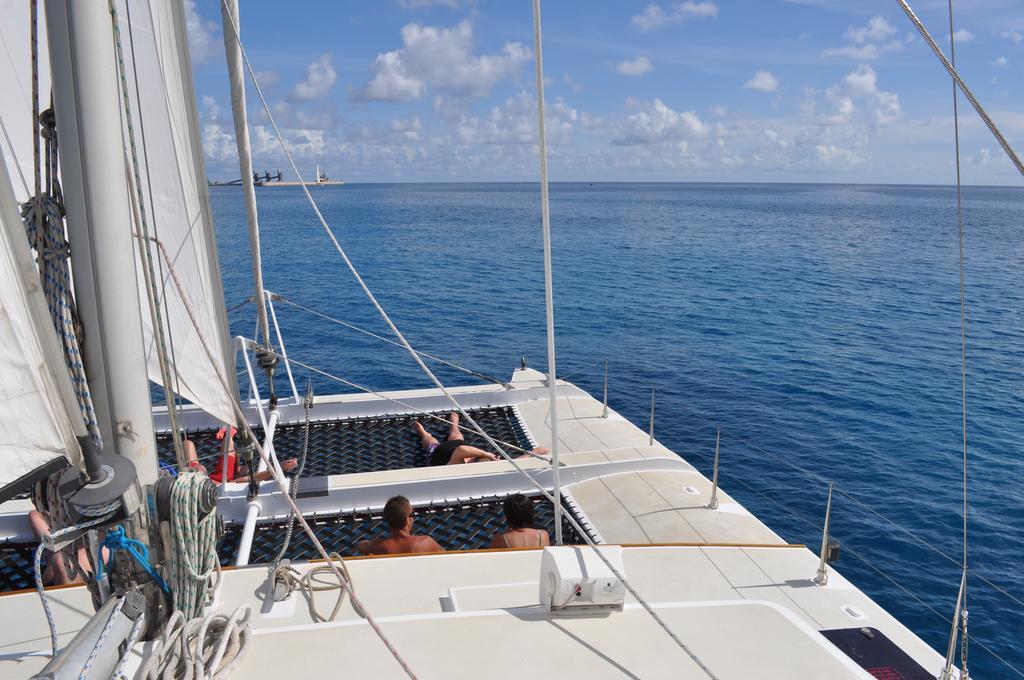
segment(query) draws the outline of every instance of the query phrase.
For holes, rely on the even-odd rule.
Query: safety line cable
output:
[[[964,227],[961,178],[961,161],[957,89],[955,79],[952,88],[956,182],[956,197],[958,245],[961,381],[962,451],[962,569],[961,586],[957,604],[958,610],[953,622],[944,672],[948,674],[951,670],[958,623],[963,634],[961,638],[961,672],[964,677],[969,676],[968,661],[968,572],[969,568],[968,553],[968,472],[967,407],[966,310],[965,292]],[[948,0],[950,55],[951,66],[956,67],[956,52],[953,7],[953,0]]]
[[[296,302],[279,294],[275,294],[278,300],[298,309],[336,324],[350,329],[385,342],[394,346],[403,347],[399,342],[372,332],[337,318],[328,315]],[[495,384],[508,386],[508,382],[476,371],[422,351],[414,350],[419,355]]]
[[[818,473],[793,461],[789,458],[762,447],[734,431],[720,426],[719,428],[722,434],[740,442],[755,451],[764,454],[781,463],[794,469],[823,484],[834,483],[836,491],[863,509],[888,523],[920,544],[955,565],[961,566],[961,561],[933,543],[922,537],[899,522],[872,507],[856,495]],[[1017,604],[1024,608],[1024,599],[1020,598],[982,574],[975,567],[970,570],[970,578],[978,579]],[[715,418],[690,406],[683,407],[696,417],[712,422]],[[877,453],[881,453],[872,447],[862,444],[866,448]]]
[[[843,541],[842,548],[884,578],[947,624],[952,622],[950,618],[925,601],[896,579],[871,562],[871,560],[848,544]],[[739,478],[734,478],[733,481],[739,484],[757,496],[781,509],[788,516],[820,532],[824,528],[814,521],[781,502],[775,499]],[[969,634],[968,638],[1015,673],[1024,678],[1024,672],[1013,665],[998,653],[974,636]],[[712,459],[696,452],[695,456],[710,464]]]

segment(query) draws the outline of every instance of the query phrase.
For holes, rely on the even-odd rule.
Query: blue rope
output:
[[[110,554],[106,568],[110,571],[114,558],[114,553],[119,550],[127,551],[145,570],[167,595],[171,594],[170,588],[149,562],[148,547],[143,543],[135,539],[127,538],[123,526],[119,525],[109,530],[103,542],[103,546],[109,549]],[[100,558],[97,570],[97,581],[103,577],[104,567],[104,561]]]

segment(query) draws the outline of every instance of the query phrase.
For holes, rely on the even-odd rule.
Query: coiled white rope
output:
[[[227,677],[234,669],[246,652],[252,633],[249,621],[251,610],[248,605],[241,605],[230,615],[215,613],[202,617],[187,619],[180,610],[173,612],[151,654],[136,677],[148,680],[217,680]]]
[[[206,481],[206,475],[190,470],[180,472],[171,489],[171,536],[173,545],[168,556],[167,582],[172,591],[174,607],[189,620],[200,615],[207,603],[210,591],[219,579],[220,565],[216,549],[216,512],[211,512],[199,519],[199,505]]]
[[[272,582],[276,585],[279,581],[285,586],[284,598],[286,599],[296,590],[301,591],[307,600],[311,616],[314,622],[325,622],[334,621],[338,614],[344,601],[345,589],[345,582],[352,583],[351,576],[344,562],[338,553],[333,552],[329,554],[331,564],[317,566],[302,573],[294,567],[288,566],[277,566],[272,575]],[[331,591],[340,590],[330,616],[323,616],[315,605],[315,593]],[[344,575],[344,580],[329,582],[320,581],[315,578],[322,574],[330,574],[335,576],[339,572]]]

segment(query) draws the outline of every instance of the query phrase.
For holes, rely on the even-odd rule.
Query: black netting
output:
[[[309,450],[304,476],[322,476],[426,466],[429,462],[420,445],[419,438],[413,433],[413,424],[417,419],[440,441],[447,439],[448,425],[436,419],[415,415],[387,415],[364,418],[316,421],[311,422]],[[497,407],[467,411],[482,429],[499,442],[506,442],[527,450],[531,448],[525,433],[510,407]],[[305,424],[301,422],[278,425],[274,437],[274,446],[279,459],[298,456],[302,452]],[[212,471],[222,443],[216,439],[216,429],[191,431],[188,436],[195,443],[200,461]],[[164,433],[157,436],[160,461],[173,467],[175,463],[170,433]],[[468,444],[489,450],[484,438],[463,428],[462,432]],[[257,437],[262,438],[262,429],[253,428]]]
[[[34,545],[11,544],[0,545],[0,591],[8,591],[31,588],[35,586],[33,571],[33,561]]]
[[[501,507],[502,498],[417,508],[415,514],[414,533],[429,534],[446,550],[461,550],[487,548],[493,536],[507,529]],[[306,518],[327,552],[335,551],[344,556],[356,555],[356,544],[363,540],[386,537],[388,530],[379,513],[362,513]],[[286,527],[284,522],[258,524],[254,535],[250,559],[251,564],[270,563],[283,543]],[[287,556],[291,560],[319,559],[319,555],[302,529],[296,526]],[[219,553],[223,565],[233,564],[241,533],[241,525],[230,525],[219,544]],[[536,511],[536,525],[554,534],[553,506],[545,499],[534,499]],[[580,544],[585,542],[563,517],[563,542],[567,544]]]

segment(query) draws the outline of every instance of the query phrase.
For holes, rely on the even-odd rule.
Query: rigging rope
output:
[[[46,537],[42,537],[35,551],[33,563],[36,589],[42,604],[49,628],[52,656],[56,656],[58,648],[56,625],[49,604],[42,581],[42,570],[41,566],[42,556],[46,543],[52,543],[57,539],[69,533],[90,528],[102,524],[114,516],[116,511],[99,517],[52,532]]]
[[[21,213],[29,241],[36,253],[40,279],[54,327],[61,344],[66,365],[82,418],[96,447],[102,449],[102,440],[86,375],[81,349],[79,324],[68,265],[69,249],[63,224],[64,210],[62,194],[58,180],[58,144],[52,110],[39,114],[37,4],[35,0],[30,3],[33,96],[34,194],[22,207]],[[40,156],[40,137],[47,139],[47,175],[52,179],[45,193],[42,184],[42,160]]]
[[[307,395],[303,403],[304,409],[304,436],[302,452],[297,464],[295,473],[289,482],[288,493],[293,501],[297,498],[300,482],[305,466],[308,454],[310,431],[310,413],[313,405],[312,386],[311,382],[307,390]],[[294,514],[289,512],[288,524],[282,546],[272,562],[269,571],[274,572],[286,554],[292,538],[295,522]]]
[[[899,5],[932,50],[953,79],[954,83],[961,90],[1005,152],[1020,174],[1024,177],[1024,164],[1012,148],[988,114],[959,75],[954,66],[946,57],[921,21],[917,16],[906,0],[897,0]]]
[[[400,343],[352,324],[320,312],[295,302],[281,295],[276,295],[279,300],[291,306],[334,323],[398,347],[403,347]],[[508,387],[508,382],[470,369],[422,351],[416,350],[419,355],[492,383]]]
[[[952,85],[954,125],[956,184],[956,198],[958,237],[959,297],[961,365],[962,449],[962,534],[963,550],[961,592],[958,602],[961,631],[961,676],[966,679],[969,675],[967,662],[968,652],[968,609],[967,604],[968,566],[968,460],[967,437],[967,366],[966,351],[964,227],[961,180],[959,124],[957,89],[955,79]],[[953,7],[953,0],[948,0],[950,43],[950,63],[955,69],[956,61],[956,52]],[[955,643],[957,618],[955,615],[944,673],[949,674],[952,664],[952,649]]]
[[[562,511],[559,473],[559,442],[558,433],[556,362],[554,324],[552,255],[548,181],[547,144],[545,121],[544,80],[542,48],[540,0],[533,0],[533,12],[539,153],[545,295],[546,334],[549,398],[549,425],[551,440],[551,458],[553,465],[555,543],[562,545]]]
[[[143,569],[165,593],[171,594],[167,584],[149,560],[149,551],[146,544],[136,539],[128,538],[122,525],[110,528],[104,539],[102,545],[109,550],[109,559],[106,568],[102,559],[98,560],[96,578],[100,582],[103,578],[104,570],[112,570],[116,552],[121,551],[127,552]]]
[[[174,608],[190,619],[200,615],[208,601],[210,592],[215,586],[220,574],[220,565],[216,549],[217,537],[216,512],[210,512],[200,519],[200,505],[205,489],[206,475],[192,470],[183,470],[174,480],[171,489],[171,530],[172,548],[169,552],[167,574],[173,596]]]

